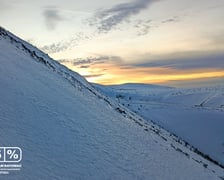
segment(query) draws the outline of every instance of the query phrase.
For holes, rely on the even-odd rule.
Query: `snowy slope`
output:
[[[158,179],[210,179],[219,179],[224,176],[223,169],[211,162],[196,154],[177,142],[176,139],[167,132],[159,128],[151,123],[147,123],[136,115],[107,98],[99,93],[79,75],[67,69],[51,59],[37,49],[24,42],[5,30],[0,29],[0,125],[0,142],[1,146],[19,146],[23,151],[22,170],[18,172],[12,172],[7,175],[0,174],[0,179],[21,179],[25,180],[46,179]]]
[[[173,88],[149,85],[135,84],[124,84],[126,85],[110,86],[103,86],[95,85],[98,89],[107,95],[115,99],[148,120],[152,120],[169,131],[174,133],[201,151],[217,161],[224,164],[224,111],[224,86],[211,87],[197,88],[185,89]]]

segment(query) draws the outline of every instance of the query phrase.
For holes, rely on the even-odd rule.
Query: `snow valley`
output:
[[[20,147],[23,153],[21,162],[22,166],[21,171],[13,171],[8,174],[0,174],[0,179],[105,179],[194,179],[224,179],[224,172],[222,166],[218,163],[207,159],[181,143],[177,136],[173,135],[151,122],[144,119],[112,99],[107,97],[99,92],[81,76],[61,65],[36,48],[5,30],[1,27],[0,32],[0,125],[0,141],[1,147]]]
[[[223,130],[224,124],[224,86],[220,86],[197,88],[185,88],[185,89],[143,84],[125,84],[121,85],[103,87],[105,86],[95,85],[97,89],[99,89],[103,93],[121,103],[149,121],[151,120],[180,137],[204,153],[224,165],[224,134]]]

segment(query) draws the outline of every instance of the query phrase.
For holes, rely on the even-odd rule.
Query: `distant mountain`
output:
[[[137,83],[124,83],[126,84],[114,85],[110,85],[107,87],[116,88],[118,89],[119,87],[120,89],[125,88],[129,89],[134,88],[140,88],[138,89],[145,88],[158,88],[162,89],[160,88],[169,89],[174,87],[172,87],[164,86],[151,84]]]
[[[147,122],[126,108],[95,90],[83,77],[58,63],[36,48],[0,27],[0,133],[0,147],[20,147],[22,151],[21,171],[12,171],[8,174],[1,174],[4,170],[0,167],[0,179],[21,179],[25,180],[46,179],[163,179],[187,179],[209,180],[223,178],[223,169],[213,162],[207,160],[183,145],[179,139],[151,122]],[[16,157],[15,151],[9,151],[10,158]]]

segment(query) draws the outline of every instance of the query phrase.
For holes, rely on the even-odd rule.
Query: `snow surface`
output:
[[[219,162],[224,164],[224,91],[224,86],[197,88],[184,89],[142,84],[123,84],[125,85],[111,86],[106,87],[98,85],[94,86],[105,94],[115,99],[146,119],[155,122],[169,131],[174,133],[192,145]]]
[[[0,179],[21,179],[25,180],[46,179],[131,179],[176,180],[183,179],[205,180],[218,179],[224,177],[224,173],[223,169],[191,151],[175,141],[174,137],[164,130],[151,123],[144,122],[143,119],[97,92],[91,85],[80,76],[54,61],[34,47],[14,36],[10,33],[0,28],[0,128],[0,142],[1,146],[19,146],[23,151],[22,170],[18,172],[12,172],[7,175],[0,175]]]

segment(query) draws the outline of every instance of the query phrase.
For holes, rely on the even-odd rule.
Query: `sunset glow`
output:
[[[1,25],[33,44],[47,53],[52,57],[68,67],[86,77],[87,81],[104,84],[118,84],[131,82],[146,83],[168,84],[172,81],[206,80],[206,78],[220,78],[224,77],[224,4],[224,0],[201,0],[195,1],[191,0],[187,1],[179,0],[164,0],[158,1],[152,0],[143,0],[101,1],[97,0],[91,1],[68,0],[62,1],[47,2],[42,0],[32,3],[28,0],[24,0],[19,4],[13,1],[3,0],[1,2],[0,17]],[[29,28],[25,28],[24,24],[30,24]],[[13,22],[8,20],[13,18]]]
[[[120,84],[129,82],[135,83],[142,82],[140,83],[160,84],[169,83],[169,81],[182,80],[193,80],[207,78],[217,78],[224,77],[224,70],[216,69],[207,69],[185,70],[180,70],[168,68],[164,68],[134,67],[124,67],[111,64],[102,64],[94,65],[89,68],[83,68],[77,67],[69,63],[63,63],[68,67],[73,70],[80,73],[82,75],[90,82],[92,82],[109,85],[112,84]]]

